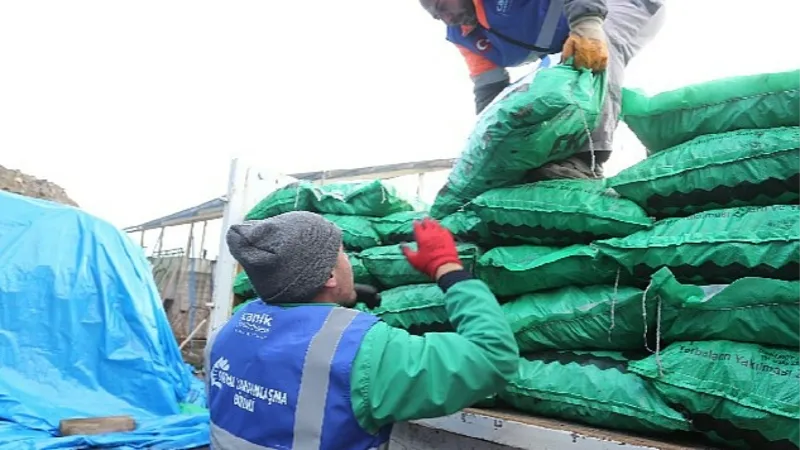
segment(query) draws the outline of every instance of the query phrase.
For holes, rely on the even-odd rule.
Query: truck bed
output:
[[[435,449],[456,449],[467,450],[472,448],[490,450],[500,449],[555,450],[563,448],[581,450],[618,450],[622,448],[629,450],[684,450],[716,449],[705,444],[695,442],[669,441],[650,438],[627,433],[595,428],[568,422],[532,416],[505,410],[468,409],[447,417],[414,421],[401,428],[395,430],[390,447],[412,450]]]

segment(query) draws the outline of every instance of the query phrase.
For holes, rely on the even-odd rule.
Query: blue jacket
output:
[[[547,54],[559,53],[569,34],[569,26],[564,11],[564,0],[477,0],[475,4],[479,26],[469,29],[459,26],[447,26],[447,39],[474,54],[478,54],[498,67],[513,67]]]
[[[388,426],[377,435],[371,435],[360,427],[353,413],[350,396],[351,367],[365,334],[379,320],[374,316],[346,308],[310,306],[300,306],[285,308],[254,302],[239,310],[217,335],[210,353],[209,398],[212,450],[299,449],[374,449],[388,441],[391,430]],[[324,410],[319,407],[324,401]]]
[[[477,111],[481,111],[509,82],[507,68],[538,60],[544,56],[560,52],[569,35],[569,24],[584,16],[598,16],[605,19],[607,13],[606,0],[473,0],[478,23],[475,27],[447,26],[447,39],[456,45],[465,59],[472,79],[475,85],[475,99]]]

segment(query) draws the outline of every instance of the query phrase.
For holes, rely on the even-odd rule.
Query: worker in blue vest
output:
[[[448,415],[497,393],[516,372],[519,355],[517,344],[494,295],[483,282],[475,279],[461,265],[452,235],[431,218],[414,224],[417,250],[403,249],[410,264],[436,281],[445,294],[445,308],[455,332],[415,336],[380,321],[376,316],[352,309],[356,298],[351,264],[343,250],[341,230],[320,216],[309,212],[291,212],[263,220],[232,226],[225,237],[230,251],[244,269],[260,299],[244,307],[208,339],[205,356],[212,450],[294,449],[299,450],[355,450],[385,448],[394,422]]]
[[[447,39],[456,45],[465,59],[473,82],[476,109],[479,114],[509,83],[509,75],[506,69],[542,59],[545,66],[550,63],[546,56],[561,53],[562,61],[572,57],[575,67],[607,72],[608,90],[599,125],[591,134],[591,138],[575,157],[546,165],[530,174],[531,180],[602,177],[602,166],[611,156],[613,135],[618,123],[624,70],[631,59],[656,34],[663,24],[662,0],[419,0],[429,14],[447,25]]]

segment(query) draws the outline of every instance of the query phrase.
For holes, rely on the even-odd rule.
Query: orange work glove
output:
[[[603,23],[603,19],[596,16],[588,16],[578,20],[571,25],[571,32],[562,49],[562,61],[566,61],[569,57],[574,57],[573,66],[579,69],[584,68],[588,68],[595,72],[603,71],[607,68],[609,54],[608,49],[607,38],[602,27]]]
[[[411,265],[416,269],[434,279],[439,268],[447,263],[461,264],[452,234],[432,218],[426,218],[421,221],[416,221],[413,226],[417,248],[416,252],[405,246],[402,247],[402,251]]]

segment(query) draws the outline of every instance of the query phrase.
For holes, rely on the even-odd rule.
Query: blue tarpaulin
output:
[[[208,414],[181,414],[181,402],[204,402],[196,379],[183,361],[168,322],[147,261],[141,249],[115,227],[76,208],[0,192],[0,449],[53,449],[90,447],[188,449],[208,444]],[[131,414],[139,424],[135,432],[90,436],[58,437],[58,422],[63,419]]]

